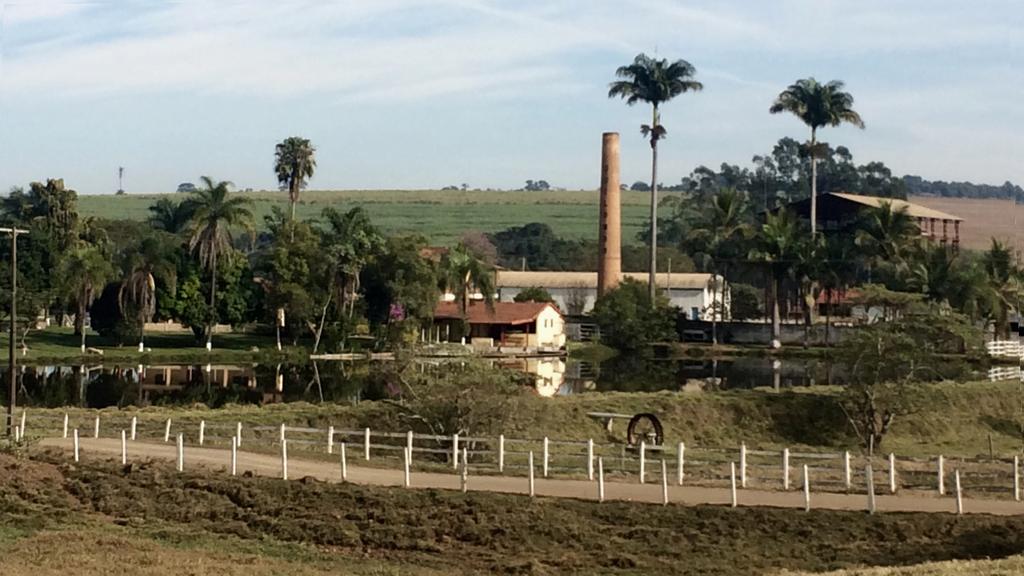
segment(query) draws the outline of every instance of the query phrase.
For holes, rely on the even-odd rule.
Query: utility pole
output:
[[[17,270],[17,235],[22,234],[28,234],[28,230],[13,228],[0,228],[0,232],[10,234],[11,238],[11,292],[9,338],[9,398],[7,420],[7,436],[13,436],[17,389],[16,357],[15,348],[16,326]]]
[[[124,167],[118,167],[118,189],[117,194],[124,194],[123,183]]]

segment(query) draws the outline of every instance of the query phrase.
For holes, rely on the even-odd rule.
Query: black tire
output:
[[[647,440],[639,436],[637,428],[642,422],[646,421],[650,423],[655,435],[653,445],[662,445],[664,441],[664,431],[659,419],[653,413],[642,413],[634,415],[629,422],[627,432],[627,441],[630,446],[638,446],[642,440]]]

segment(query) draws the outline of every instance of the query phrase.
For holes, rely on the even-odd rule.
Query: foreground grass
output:
[[[837,401],[838,388],[816,387],[778,392],[768,389],[742,390],[708,393],[680,393],[676,392],[632,393],[616,392],[541,398],[526,392],[507,412],[505,421],[496,423],[493,435],[503,432],[510,438],[594,439],[602,443],[624,443],[626,422],[618,419],[609,433],[603,421],[587,416],[595,412],[631,413],[654,412],[664,425],[667,444],[683,441],[694,447],[738,447],[740,443],[763,449],[860,450],[860,445]],[[988,456],[990,438],[995,457],[1010,457],[1021,450],[1021,393],[1016,382],[947,383],[920,386],[910,399],[916,410],[896,418],[880,450],[904,456]],[[358,430],[367,427],[383,431],[419,430],[415,421],[406,420],[394,403],[364,401],[357,404],[312,404],[303,402],[262,405],[232,405],[212,410],[203,405],[171,407],[159,406],[101,410],[106,427],[124,427],[132,415],[139,414],[142,428],[150,435],[163,435],[163,421],[171,417],[177,426],[194,429],[202,419],[211,427],[232,428],[237,420],[251,425],[315,427],[324,430],[331,424],[340,429]],[[32,409],[33,413],[55,424],[69,411],[73,425],[88,429],[96,411],[72,408]]]
[[[0,455],[0,473],[8,480],[0,484],[0,546],[6,574],[103,574],[113,572],[155,574],[544,574],[577,573],[735,575],[789,570],[820,571],[865,566],[896,566],[943,560],[1010,556],[1024,551],[1024,518],[914,514],[867,515],[863,513],[742,508],[666,506],[529,498],[524,496],[375,487],[255,478],[231,478],[221,474],[178,474],[163,463],[145,463],[127,472],[112,464],[67,465],[63,456],[35,452],[30,459]]]

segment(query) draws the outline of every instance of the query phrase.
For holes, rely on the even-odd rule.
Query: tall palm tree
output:
[[[781,336],[781,323],[779,303],[783,282],[792,275],[796,263],[799,259],[803,238],[799,220],[790,210],[781,210],[766,214],[765,221],[755,237],[755,244],[749,255],[749,259],[763,264],[770,275],[769,290],[772,319],[772,345],[777,346]]]
[[[773,114],[789,112],[801,119],[811,130],[810,150],[811,158],[811,235],[816,233],[817,160],[820,152],[817,140],[817,130],[826,126],[838,126],[843,123],[849,123],[862,129],[865,125],[858,113],[853,110],[853,96],[843,90],[845,84],[837,79],[822,85],[812,77],[797,81],[779,94],[769,111]]]
[[[280,187],[288,192],[291,212],[291,219],[295,220],[295,211],[301,190],[305,188],[308,179],[312,178],[316,167],[315,148],[308,139],[297,137],[290,137],[275,145],[275,170]]]
[[[75,320],[75,328],[81,339],[81,351],[84,355],[86,348],[86,336],[85,317],[88,309],[96,299],[98,290],[102,290],[108,280],[114,276],[114,269],[108,259],[95,247],[85,246],[74,249],[61,260],[58,271],[64,294],[77,304],[77,312]]]
[[[150,214],[148,221],[153,227],[174,234],[182,233],[187,229],[191,221],[193,206],[189,200],[177,201],[164,196],[148,208]]]
[[[723,308],[718,298],[719,290],[724,294],[724,280],[727,275],[730,258],[734,256],[740,240],[746,238],[753,229],[746,220],[747,206],[747,198],[745,194],[733,188],[727,188],[719,191],[713,198],[699,222],[698,227],[692,229],[688,235],[689,239],[701,245],[701,251],[709,258],[712,271],[724,278],[721,283],[716,278],[713,284],[712,305],[712,337],[714,346],[718,343],[717,334],[717,323]]]
[[[681,59],[670,63],[667,59],[651,58],[642,53],[635,57],[633,63],[617,68],[615,75],[620,79],[611,83],[608,94],[609,98],[621,97],[629,106],[641,102],[652,105],[652,123],[641,125],[641,131],[644,136],[649,138],[652,151],[650,227],[649,289],[653,303],[656,290],[657,236],[657,142],[667,136],[667,131],[660,121],[660,105],[685,92],[700,91],[704,85],[694,79],[696,69],[688,62]]]
[[[208,176],[203,176],[201,179],[203,186],[192,193],[193,213],[192,221],[193,229],[189,244],[190,250],[198,255],[200,266],[211,274],[210,313],[209,324],[206,331],[206,343],[208,350],[212,345],[212,332],[217,320],[216,307],[216,295],[217,265],[218,257],[232,250],[232,227],[252,228],[253,215],[249,208],[252,199],[240,196],[232,196],[230,192],[231,183],[227,181],[216,182]]]
[[[155,238],[147,238],[142,244],[139,251],[131,256],[126,267],[130,272],[121,285],[118,296],[118,304],[122,315],[126,317],[134,315],[138,323],[139,331],[139,352],[144,351],[144,336],[145,324],[151,321],[156,311],[157,300],[156,285],[157,277],[174,293],[176,287],[177,271],[173,263],[167,256],[164,245]]]
[[[488,306],[492,306],[495,289],[494,271],[490,265],[476,257],[464,244],[459,244],[448,252],[441,261],[441,276],[445,289],[456,296],[460,312],[465,323],[472,294],[474,289],[481,294]]]

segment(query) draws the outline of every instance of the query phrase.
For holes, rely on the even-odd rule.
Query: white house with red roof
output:
[[[555,350],[564,347],[566,341],[564,320],[562,314],[554,304],[543,302],[504,302],[496,301],[489,305],[482,301],[474,300],[469,303],[464,317],[457,302],[439,302],[434,312],[434,322],[439,334],[447,334],[451,341],[461,341],[463,321],[469,328],[467,340],[475,346],[501,347],[546,350]]]

